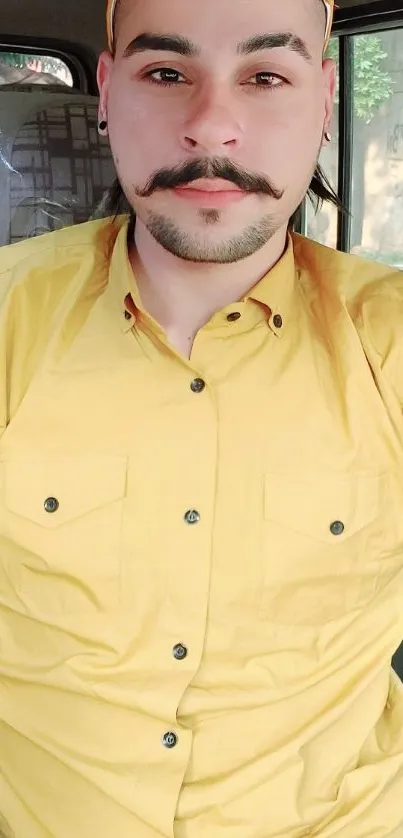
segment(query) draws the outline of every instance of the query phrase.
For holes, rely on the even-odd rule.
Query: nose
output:
[[[243,133],[241,124],[235,112],[235,105],[228,100],[228,94],[224,90],[205,93],[197,103],[193,103],[192,111],[188,116],[183,126],[181,144],[186,151],[192,150],[199,154],[210,155],[233,152],[241,146]]]

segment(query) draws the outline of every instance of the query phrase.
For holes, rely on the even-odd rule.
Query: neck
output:
[[[192,339],[214,314],[232,303],[240,301],[278,261],[283,254],[286,246],[287,226],[280,229],[263,248],[240,262],[229,264],[194,263],[183,260],[164,250],[155,240],[144,225],[137,218],[134,241],[129,248],[130,260],[144,308],[168,334],[186,335],[188,340]]]

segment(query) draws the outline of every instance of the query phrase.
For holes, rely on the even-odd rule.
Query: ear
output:
[[[323,63],[324,90],[325,94],[325,104],[324,131],[326,132],[330,130],[332,121],[337,84],[337,70],[336,63],[331,59],[325,59]]]
[[[100,119],[107,119],[108,107],[108,97],[110,78],[113,66],[113,59],[110,53],[105,50],[100,56],[97,69],[97,80],[100,97],[99,110]]]

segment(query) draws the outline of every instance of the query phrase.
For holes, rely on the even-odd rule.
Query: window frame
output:
[[[403,0],[379,0],[373,2],[347,9],[336,10],[333,36],[339,40],[339,74],[340,104],[339,108],[338,195],[349,214],[338,213],[337,238],[337,249],[349,253],[352,233],[352,178],[353,156],[354,100],[352,93],[354,82],[354,62],[353,37],[358,35],[382,32],[395,29],[403,29]]]
[[[96,56],[90,54],[85,50],[68,42],[41,37],[34,40],[22,37],[16,38],[5,36],[0,36],[0,57],[2,52],[14,52],[24,54],[33,54],[47,56],[60,59],[66,64],[73,78],[73,86],[70,90],[77,90],[84,94],[99,95],[96,83],[96,71],[97,63]]]

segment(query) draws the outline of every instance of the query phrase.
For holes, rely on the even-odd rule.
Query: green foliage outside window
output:
[[[65,63],[57,57],[34,54],[11,52],[4,52],[0,51],[0,67],[6,65],[14,70],[29,71],[37,72],[41,74],[58,77],[68,84],[72,84],[71,75]]]
[[[384,50],[381,38],[377,35],[366,34],[354,37],[354,105],[356,117],[369,124],[382,106],[393,94],[393,81],[389,73],[385,68],[384,63],[388,56]],[[326,57],[332,58],[338,63],[339,56],[338,39],[334,38],[330,43]]]
[[[12,67],[19,69],[23,69],[28,68],[39,60],[42,66],[42,71],[46,73],[54,73],[58,71],[63,64],[59,59],[53,57],[43,56],[39,56],[36,54],[27,54],[0,52],[0,60]]]

